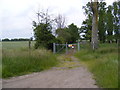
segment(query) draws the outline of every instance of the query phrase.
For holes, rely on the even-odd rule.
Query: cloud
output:
[[[36,15],[36,11],[37,12],[39,8],[40,10],[45,9],[45,10],[49,8],[50,15],[51,14],[52,14],[56,15],[61,14],[65,15],[67,19],[67,23],[69,24],[74,23],[80,27],[82,22],[85,18],[84,14],[83,13],[82,6],[86,4],[89,0],[0,0],[0,28],[2,31],[2,38],[9,37],[9,38],[20,37],[30,37],[33,32],[32,27],[32,21],[37,19]],[[113,0],[105,0],[110,3],[109,4],[113,2]],[[1,31],[0,33],[1,35]]]

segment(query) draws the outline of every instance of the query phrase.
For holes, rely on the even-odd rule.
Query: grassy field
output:
[[[105,88],[117,88],[118,86],[118,51],[117,44],[100,44],[99,49],[94,52],[91,50],[90,49],[89,45],[85,46],[81,46],[81,51],[75,54],[75,56],[79,58],[80,62],[87,66],[89,70],[93,73],[94,77],[94,78],[99,86]]]
[[[6,41],[2,42],[2,48],[5,49],[17,49],[15,50],[22,49],[28,49],[29,47],[29,42],[27,41],[11,41],[5,42]],[[31,43],[31,47],[35,47],[34,46],[35,41],[32,41]]]
[[[39,49],[37,50],[33,49],[29,50],[28,47],[28,42],[3,42],[2,45],[3,46],[2,53],[2,78],[9,78],[9,77],[22,75],[34,72],[38,72],[43,70],[48,69],[56,65],[57,65],[58,62],[56,56],[50,51],[43,49]],[[33,41],[32,46],[34,43]]]

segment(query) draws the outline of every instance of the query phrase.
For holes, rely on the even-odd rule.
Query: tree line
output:
[[[108,6],[107,6],[106,2],[101,1],[101,2],[98,3],[98,8],[97,6],[98,10],[98,38],[101,43],[105,43],[106,42],[110,43],[115,42],[117,43],[119,39],[120,35],[119,33],[120,33],[119,31],[120,27],[120,1],[113,2],[113,4]],[[91,7],[91,2],[88,2],[85,7],[84,5],[83,8],[85,12],[84,12],[87,17],[82,23],[81,30],[84,34],[83,36],[85,40],[89,40],[91,43],[92,33],[91,35],[92,31],[92,23],[93,15]]]
[[[48,49],[52,49],[53,43],[75,43],[77,39],[83,40],[87,40],[94,43],[93,43],[96,49],[98,45],[98,42],[103,43],[111,43],[115,42],[117,43],[120,36],[119,34],[120,24],[119,26],[120,12],[120,1],[116,2],[115,2],[111,5],[107,6],[106,4],[107,3],[102,0],[99,2],[92,2],[92,1],[87,3],[86,6],[83,6],[84,12],[85,10],[84,14],[85,14],[87,18],[82,22],[82,26],[80,28],[76,25],[73,23],[69,25],[66,25],[66,20],[64,16],[60,14],[54,18],[49,14],[48,10],[47,10],[44,12],[39,12],[37,13],[38,21],[33,21],[33,25],[34,35],[36,41],[35,48],[44,47]],[[80,35],[83,34],[85,35]]]
[[[2,41],[29,41],[31,39],[21,38],[17,38],[13,39],[5,38],[6,39],[2,39]]]

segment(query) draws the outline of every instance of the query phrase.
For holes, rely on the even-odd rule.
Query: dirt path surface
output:
[[[78,62],[77,58],[76,58],[72,56],[67,56],[63,55],[65,56],[61,56],[60,55],[59,60],[61,60],[61,62],[57,67],[53,67],[52,69],[44,71],[37,73],[35,73],[27,75],[16,77],[6,80],[3,80],[3,88],[97,88],[97,86],[95,84],[95,80],[91,78],[93,78],[93,77],[91,73],[89,72],[88,71],[84,66],[80,65],[80,62]]]

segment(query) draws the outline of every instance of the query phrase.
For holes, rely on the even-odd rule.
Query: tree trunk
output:
[[[92,6],[93,14],[92,27],[92,37],[91,40],[92,38],[91,42],[92,48],[94,50],[98,48],[98,8],[97,3],[99,2],[92,2]],[[96,1],[97,0],[95,0],[95,1]]]

